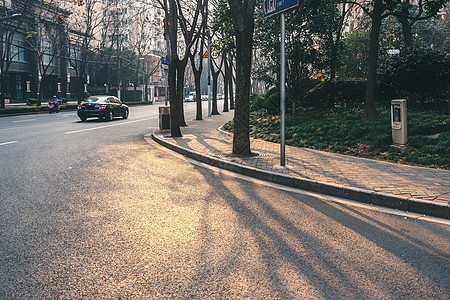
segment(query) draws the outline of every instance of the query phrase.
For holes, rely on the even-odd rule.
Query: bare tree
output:
[[[403,11],[401,8],[410,6],[409,1],[393,0],[389,1],[377,0],[368,0],[364,1],[347,1],[350,3],[361,8],[371,19],[370,43],[368,61],[368,72],[366,94],[364,106],[364,118],[376,118],[376,109],[375,109],[377,86],[377,70],[378,56],[380,32],[382,24],[382,20],[390,15],[394,15],[404,21],[409,21],[409,25],[405,24],[403,30],[416,21],[416,16],[406,15],[410,12],[407,10]],[[446,2],[446,0],[424,0],[419,2],[422,6],[426,8],[426,15],[434,15]]]
[[[214,62],[211,65],[211,72],[213,80],[213,84],[212,95],[213,97],[212,102],[212,109],[211,114],[214,115],[219,115],[218,108],[217,100],[218,84],[218,80],[219,76],[221,73],[224,62],[224,55],[222,55],[220,59],[220,64],[216,63],[215,59],[211,60]]]
[[[136,26],[136,30],[132,32],[133,36],[130,38],[131,42],[131,47],[136,53],[138,57],[134,78],[134,97],[136,97],[137,86],[139,85],[139,76],[141,64],[144,55],[147,51],[148,47],[148,42],[147,42],[150,38],[149,31],[147,30],[147,26],[151,20],[145,5],[137,5],[132,12]],[[133,100],[137,101],[136,98]]]
[[[31,22],[29,23],[30,29],[27,36],[27,41],[28,45],[36,55],[38,64],[38,105],[41,105],[45,93],[49,98],[48,94],[51,90],[50,76],[59,72],[56,68],[58,59],[60,58],[65,35],[64,33],[65,29],[63,20],[70,12],[61,12],[61,10],[55,3],[47,2],[42,3],[36,3],[33,7],[33,17]]]
[[[207,0],[202,0],[182,2],[179,0],[159,0],[159,4],[165,13],[165,34],[167,43],[169,67],[168,81],[169,85],[169,96],[171,112],[171,136],[176,137],[181,136],[180,126],[186,125],[184,120],[183,105],[184,75],[189,56],[190,49],[197,41],[200,36],[201,31],[201,27],[207,15]],[[178,41],[179,33],[183,38],[183,44],[179,46]],[[186,19],[185,14],[191,17]]]
[[[106,23],[107,15],[103,13],[101,0],[72,0],[67,2],[62,0],[58,5],[74,12],[70,17],[65,20],[68,38],[65,46],[66,54],[70,67],[74,70],[76,78],[76,82],[75,93],[79,103],[84,97],[84,86],[87,82],[88,72],[88,66],[93,56],[98,52],[94,50],[106,45],[101,39],[102,37],[101,31]]]
[[[203,32],[200,39],[198,39],[192,52],[189,53],[189,57],[191,64],[194,76],[194,82],[196,93],[196,120],[202,120],[202,110],[201,87],[201,76],[203,68],[203,54],[205,43],[205,26]]]

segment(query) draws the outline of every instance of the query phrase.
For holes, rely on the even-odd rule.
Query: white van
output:
[[[196,92],[190,92],[185,98],[185,102],[195,102],[196,100]]]

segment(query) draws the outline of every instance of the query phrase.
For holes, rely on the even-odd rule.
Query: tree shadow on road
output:
[[[247,295],[270,295],[275,298],[290,299],[304,297],[332,299],[427,298],[448,298],[450,285],[445,278],[450,260],[449,249],[442,241],[449,241],[450,232],[444,225],[440,232],[433,232],[436,226],[426,223],[354,208],[322,200],[313,195],[304,196],[278,191],[253,183],[222,175],[210,174],[202,168],[194,166],[214,190],[205,201],[200,228],[202,243],[197,254],[198,266],[194,280],[185,292],[200,289],[199,284],[208,285],[208,275],[223,276],[223,283],[229,284],[229,275],[238,272],[244,281],[253,281],[253,287],[247,287]],[[232,213],[232,218],[221,221],[234,223],[228,227],[232,236],[224,245],[225,259],[220,263],[214,263],[209,250],[214,248],[216,228],[212,229],[209,224],[217,217],[211,207],[212,199],[220,199]]]

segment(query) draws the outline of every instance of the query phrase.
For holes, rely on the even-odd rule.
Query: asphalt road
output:
[[[201,165],[154,144],[145,142],[144,135],[158,127],[157,106],[131,107],[129,119],[106,122],[94,120],[82,124],[73,112],[68,112],[0,118],[0,299],[305,299],[450,299],[450,226],[387,214],[363,208],[331,202],[319,195],[300,191],[278,189],[247,178]],[[194,117],[195,103],[186,104],[187,119]]]

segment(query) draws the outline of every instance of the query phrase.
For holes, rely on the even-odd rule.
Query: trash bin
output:
[[[170,106],[160,106],[159,109],[159,126],[160,130],[165,130],[170,129]]]

